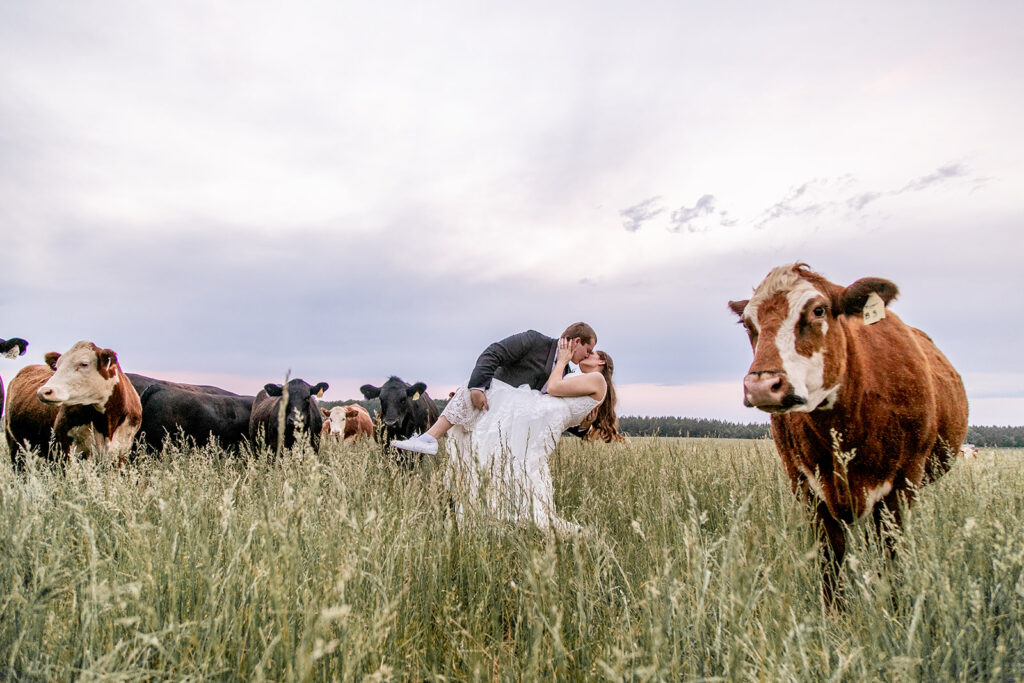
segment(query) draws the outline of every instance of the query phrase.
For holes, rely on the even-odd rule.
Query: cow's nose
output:
[[[748,406],[761,408],[768,407],[781,407],[784,399],[788,392],[785,378],[775,373],[769,373],[751,372],[744,379],[745,402]]]
[[[41,387],[37,392],[37,397],[42,401],[53,401],[55,398],[55,393],[53,389],[48,387]]]

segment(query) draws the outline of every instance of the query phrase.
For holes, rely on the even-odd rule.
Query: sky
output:
[[[869,275],[893,280],[902,292],[890,309],[931,336],[965,379],[972,424],[1024,424],[1024,361],[1021,354],[1024,224],[1023,4],[1016,2],[544,2],[486,3],[126,1],[70,2],[0,0],[0,337],[22,336],[31,344],[25,358],[0,361],[2,378],[84,338],[117,351],[124,370],[251,393],[286,376],[331,383],[325,400],[359,398],[358,387],[397,375],[439,398],[467,380],[477,356],[491,342],[530,327],[555,336],[571,322],[586,320],[614,361],[620,415],[676,415],[763,423],[767,415],[742,406],[742,379],[752,359],[749,344],[726,302],[746,298],[772,267],[801,260],[841,285]]]

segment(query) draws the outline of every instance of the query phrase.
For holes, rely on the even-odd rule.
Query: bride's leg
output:
[[[438,439],[445,435],[452,427],[452,423],[442,414],[432,426],[427,430],[426,434],[428,434],[436,439]]]

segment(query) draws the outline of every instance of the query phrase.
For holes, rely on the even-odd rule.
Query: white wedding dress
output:
[[[501,518],[514,520],[531,519],[542,529],[552,527],[562,530],[579,529],[576,525],[556,515],[548,459],[565,429],[579,424],[600,403],[589,396],[559,398],[532,389],[527,385],[513,387],[498,380],[494,380],[486,393],[489,410],[476,412],[468,402],[469,392],[463,387],[452,398],[452,409],[466,413],[448,432],[446,446],[449,456],[448,484],[459,502],[486,505]]]

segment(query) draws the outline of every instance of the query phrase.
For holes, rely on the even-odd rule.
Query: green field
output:
[[[440,477],[428,472],[411,473],[386,464],[372,445],[322,455],[296,451],[277,461],[229,458],[214,450],[173,449],[158,460],[144,456],[119,473],[75,462],[62,474],[34,460],[24,475],[0,464],[0,678],[14,679],[521,680],[1024,680],[1024,450],[984,450],[923,492],[898,543],[900,557],[892,563],[863,525],[855,527],[845,572],[848,607],[832,614],[822,607],[816,542],[804,508],[793,498],[770,442],[637,438],[624,445],[592,445],[565,438],[552,458],[557,501],[564,515],[584,525],[582,535],[557,538],[471,510],[459,519],[449,513]]]

